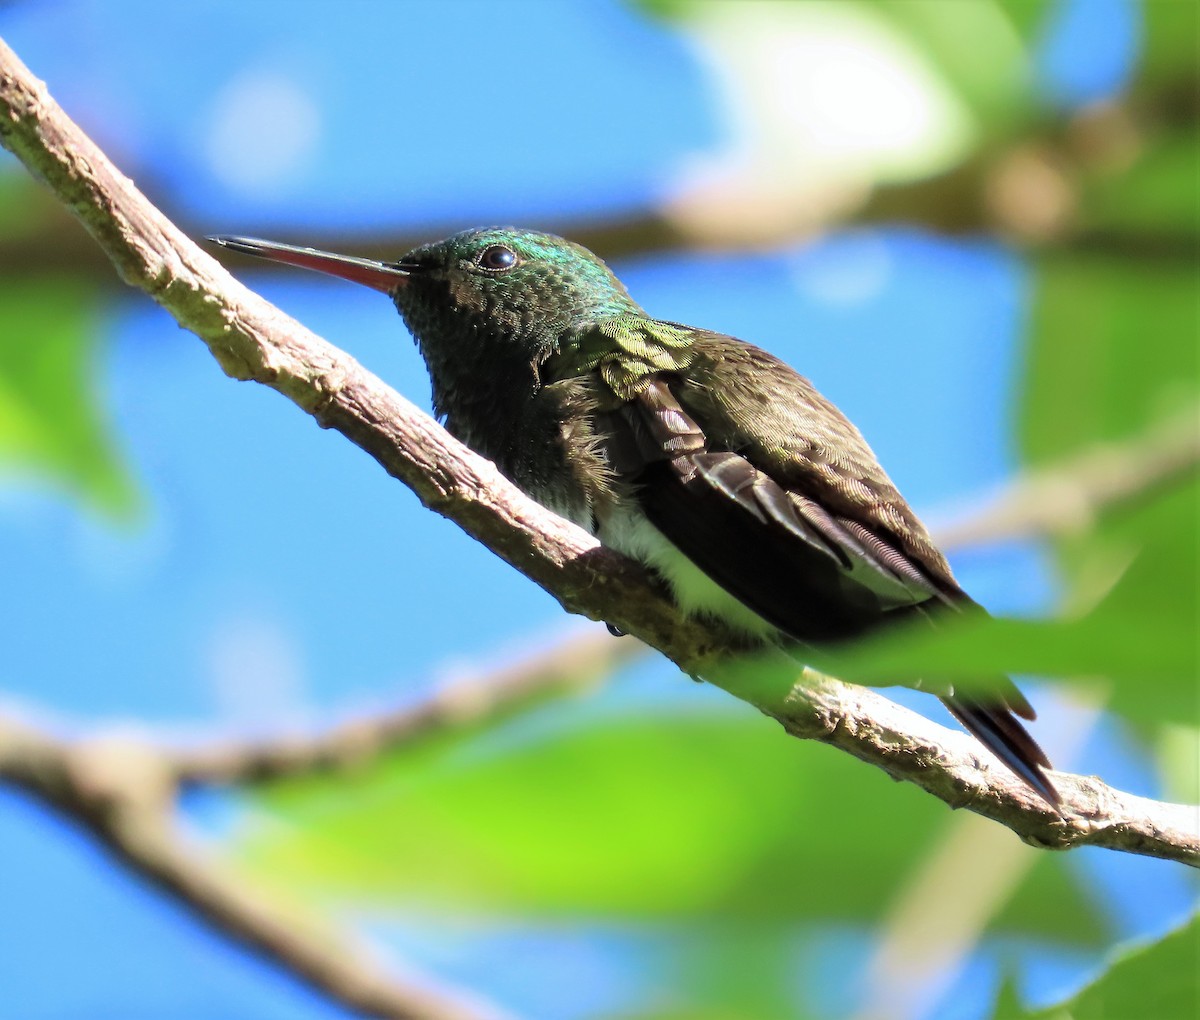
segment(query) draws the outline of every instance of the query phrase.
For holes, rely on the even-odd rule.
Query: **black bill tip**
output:
[[[273,245],[268,242],[264,242],[254,238],[230,235],[211,235],[205,237],[205,240],[240,253],[267,257],[267,253]]]

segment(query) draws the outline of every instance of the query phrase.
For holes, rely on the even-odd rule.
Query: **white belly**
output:
[[[670,584],[677,604],[688,615],[708,615],[719,619],[748,634],[766,639],[777,635],[776,629],[715,583],[677,548],[637,509],[625,509],[611,515],[599,528],[598,536],[603,543],[653,568]]]

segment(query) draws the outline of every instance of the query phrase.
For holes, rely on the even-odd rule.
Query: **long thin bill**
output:
[[[411,270],[401,264],[389,264],[374,260],[332,253],[254,238],[221,235],[208,237],[207,240],[237,252],[321,272],[364,285],[385,293],[391,293],[408,282]]]

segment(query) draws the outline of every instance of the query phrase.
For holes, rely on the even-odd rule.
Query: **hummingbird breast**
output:
[[[618,505],[596,522],[594,532],[603,544],[651,567],[669,584],[676,602],[687,616],[704,615],[716,618],[753,637],[771,641],[779,636],[778,629],[718,585],[659,531],[636,505]]]

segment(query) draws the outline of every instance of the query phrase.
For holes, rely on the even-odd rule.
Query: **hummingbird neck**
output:
[[[545,361],[560,350],[565,339],[585,327],[637,307],[627,295],[585,295],[593,300],[568,301],[557,307],[540,306],[540,314],[521,315],[519,309],[473,307],[469,301],[421,300],[413,288],[396,292],[395,302],[428,367],[433,386],[433,409],[455,436],[501,464],[504,450],[512,445],[542,384],[540,369]]]
[[[430,372],[433,410],[455,437],[504,467],[510,452],[519,445],[521,426],[540,387],[539,367],[555,346],[553,336],[518,337],[480,322],[464,330],[460,323],[446,323],[441,315],[424,315],[428,305],[400,311]]]
[[[432,393],[435,413],[444,418],[449,431],[468,445],[500,464],[505,460],[505,452],[516,446],[522,423],[540,387],[536,362],[514,351],[512,358],[497,358],[493,348],[486,357],[457,357],[448,365],[438,352],[421,344],[422,353],[435,380]]]

